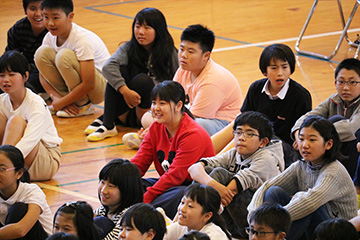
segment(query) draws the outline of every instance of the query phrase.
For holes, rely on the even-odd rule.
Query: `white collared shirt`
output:
[[[283,100],[285,97],[289,87],[289,80],[291,79],[288,79],[285,84],[282,88],[276,95],[272,95],[269,90],[269,80],[267,80],[262,90],[262,94],[264,92],[268,95],[270,100],[274,100],[279,99]]]

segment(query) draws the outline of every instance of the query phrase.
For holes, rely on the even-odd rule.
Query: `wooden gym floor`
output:
[[[98,34],[106,44],[111,54],[115,52],[119,43],[130,39],[132,19],[138,11],[146,7],[154,7],[162,11],[166,18],[170,32],[174,39],[176,47],[179,47],[181,31],[191,24],[201,23],[212,29],[216,36],[216,42],[214,50],[211,56],[214,60],[228,69],[238,78],[244,98],[250,84],[254,81],[263,77],[258,67],[258,59],[264,47],[273,43],[283,43],[289,45],[294,51],[294,46],[301,29],[310,10],[313,2],[309,0],[260,0],[256,1],[234,0],[184,0],[180,1],[170,0],[74,0],[75,10],[74,22]],[[68,201],[79,200],[86,200],[95,208],[99,206],[97,191],[98,174],[101,168],[111,159],[120,157],[129,159],[137,153],[123,145],[121,138],[123,134],[135,129],[119,127],[119,136],[95,143],[87,142],[84,130],[94,119],[102,113],[102,105],[97,105],[95,115],[72,119],[53,118],[60,136],[63,140],[62,149],[62,163],[59,171],[52,180],[38,183],[45,193],[53,214],[59,206]],[[296,69],[292,77],[311,92],[314,107],[335,91],[333,74],[336,66],[342,59],[354,56],[355,50],[344,41],[337,55],[330,61],[326,61],[296,54],[297,62]],[[342,28],[335,0],[324,0],[319,2],[313,18],[306,32],[307,39],[303,39],[300,48],[306,50],[330,55],[340,36]],[[18,20],[24,16],[21,0],[0,0],[0,50],[5,51],[7,30]],[[348,32],[350,39],[354,41],[360,30],[359,14],[357,12]],[[342,1],[345,18],[347,19],[356,1],[346,0]],[[156,176],[155,170],[149,170],[148,175]]]

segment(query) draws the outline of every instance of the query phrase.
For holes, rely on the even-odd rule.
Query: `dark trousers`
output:
[[[180,185],[182,186],[178,186],[172,187],[170,188],[153,200],[150,204],[155,207],[159,207],[163,208],[167,216],[172,219],[174,218],[177,212],[177,209],[180,202],[185,193],[186,185]],[[154,185],[159,179],[155,178],[149,178],[143,179],[145,178],[142,179],[144,190],[145,193],[148,186],[149,187],[150,187]]]
[[[232,236],[239,238],[248,238],[244,228],[248,226],[247,217],[248,213],[247,208],[255,192],[255,191],[249,189],[240,192],[234,196],[232,201],[229,205],[225,207],[221,215],[225,223],[228,230]],[[205,170],[214,180],[220,183],[225,186],[229,184],[235,174],[235,173],[231,172],[224,168],[218,167],[214,168],[207,166]]]
[[[98,232],[102,240],[103,239],[108,235],[106,234],[108,234],[114,229],[115,225],[113,221],[108,218],[104,216],[98,216],[94,218],[94,223],[97,227]]]
[[[118,90],[113,88],[109,83],[107,83],[105,93],[104,114],[98,118],[103,121],[103,125],[108,129],[112,129],[119,116],[123,115],[125,113],[129,112],[125,125],[132,127],[141,127],[140,122],[136,115],[135,108],[129,108],[122,94]],[[138,93],[141,97],[141,103],[137,107],[145,109],[149,109],[151,105],[150,96],[152,90],[154,86],[154,83],[152,79],[144,73],[140,73],[131,79],[126,82],[127,86],[132,90]]]
[[[18,202],[14,204],[8,209],[8,213],[5,221],[5,225],[6,225],[19,222],[25,215],[27,213],[28,209],[28,205],[24,203],[20,202]],[[39,221],[37,221],[27,234],[23,237],[17,239],[21,240],[45,240],[48,236],[44,229]],[[0,223],[0,227],[3,227],[2,224]]]
[[[289,232],[287,235],[287,239],[292,240],[297,240],[301,238],[304,232],[307,240],[314,240],[315,238],[313,233],[316,227],[322,222],[331,218],[326,210],[325,206],[320,206],[317,210],[313,212],[301,219],[296,220],[292,222]],[[264,202],[271,203],[275,203],[279,204],[283,206],[287,205],[291,201],[291,196],[284,190],[280,187],[276,186],[271,186],[266,192],[264,196]]]

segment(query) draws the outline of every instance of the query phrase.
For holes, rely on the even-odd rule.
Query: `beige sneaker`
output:
[[[79,113],[77,114],[69,114],[63,110],[57,111],[56,114],[57,117],[70,118],[83,116],[87,115],[91,115],[94,114],[95,110],[93,105],[90,103],[87,104],[81,107],[79,107]]]
[[[139,149],[142,142],[142,139],[139,139],[138,134],[134,132],[133,132],[125,134],[122,138],[122,140],[124,144],[125,145],[132,149]]]

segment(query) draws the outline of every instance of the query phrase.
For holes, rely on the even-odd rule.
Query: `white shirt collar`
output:
[[[275,95],[271,95],[271,94],[268,87],[269,85],[269,81],[268,78],[261,92],[263,93],[264,92],[268,95],[271,100],[279,99],[283,100],[284,99],[289,88],[289,85],[290,79],[287,80],[285,84],[279,92]]]

